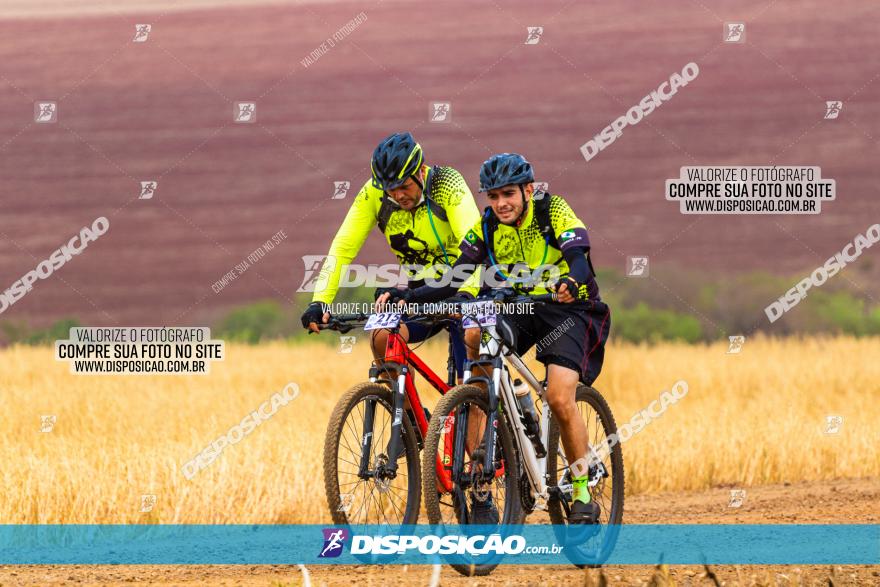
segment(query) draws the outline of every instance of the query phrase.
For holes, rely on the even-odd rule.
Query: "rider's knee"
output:
[[[479,352],[479,348],[481,336],[481,332],[480,328],[469,328],[464,330],[464,340],[469,358],[476,358]]]
[[[387,342],[387,333],[382,330],[373,330],[373,336],[371,336],[371,347],[374,353],[379,353],[384,354]]]
[[[576,401],[575,401],[577,385],[577,380],[569,381],[568,377],[563,378],[555,377],[551,375],[548,380],[548,384],[545,397],[554,415],[563,420],[567,419],[570,413],[576,411]]]
[[[559,386],[548,385],[545,395],[547,401],[554,415],[561,415],[567,412],[568,404],[574,404],[574,395],[566,392],[567,391]]]

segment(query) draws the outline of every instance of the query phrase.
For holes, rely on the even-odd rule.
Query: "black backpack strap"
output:
[[[483,241],[487,251],[487,266],[492,266],[494,257],[493,244],[494,246],[494,234],[498,226],[499,221],[492,210],[491,206],[486,206],[481,220],[482,234]]]
[[[448,222],[448,216],[445,209],[432,199],[432,193],[434,184],[444,168],[440,167],[432,167],[429,171],[425,181],[424,196],[427,205],[430,209],[433,215],[444,222]],[[435,174],[435,169],[439,173]]]
[[[532,199],[534,207],[534,216],[538,224],[539,229],[542,235],[547,241],[549,245],[557,249],[560,248],[553,229],[550,214],[550,200],[552,196],[548,193],[540,191],[536,191]]]
[[[387,195],[383,193],[380,208],[377,215],[377,222],[379,230],[384,234],[389,220],[394,211],[399,208],[392,204]]]

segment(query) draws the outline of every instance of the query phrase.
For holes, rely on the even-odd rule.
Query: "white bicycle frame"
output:
[[[514,368],[542,401],[542,409],[539,423],[540,429],[540,440],[544,447],[548,450],[550,409],[544,397],[546,391],[515,351],[502,342],[494,325],[480,327],[489,334],[488,340],[481,336],[479,354],[494,357],[501,355],[506,363],[503,368],[493,368],[492,377],[493,387],[510,415],[507,419],[513,428],[514,437],[536,504],[536,509],[544,509],[549,496],[547,482],[549,473],[547,469],[547,457],[538,457],[531,440],[526,433],[525,425],[522,421],[522,409],[515,395],[508,365]],[[588,451],[591,462],[602,462],[593,446],[588,444]],[[563,494],[570,495],[572,490],[571,482],[557,486]],[[568,466],[568,462],[560,445],[557,449],[561,462]],[[468,368],[464,373],[464,382],[471,378],[471,372]],[[590,486],[595,485],[600,479],[590,481]]]

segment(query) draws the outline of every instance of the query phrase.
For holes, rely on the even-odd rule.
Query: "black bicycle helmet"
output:
[[[491,157],[483,163],[480,173],[480,193],[506,185],[530,183],[534,181],[534,174],[530,163],[521,155],[514,153],[501,153]]]
[[[422,165],[423,159],[422,149],[409,132],[392,134],[379,143],[373,153],[371,165],[372,173],[372,184],[375,188],[387,191],[398,188],[418,172]]]

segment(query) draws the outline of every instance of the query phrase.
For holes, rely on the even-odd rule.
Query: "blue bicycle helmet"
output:
[[[500,187],[513,184],[519,185],[534,182],[534,174],[530,163],[521,155],[514,153],[501,153],[491,157],[483,163],[480,173],[480,193]]]
[[[376,188],[387,192],[399,187],[418,172],[422,165],[423,159],[422,149],[410,133],[395,133],[385,138],[374,150],[371,163],[372,175],[372,185]]]

